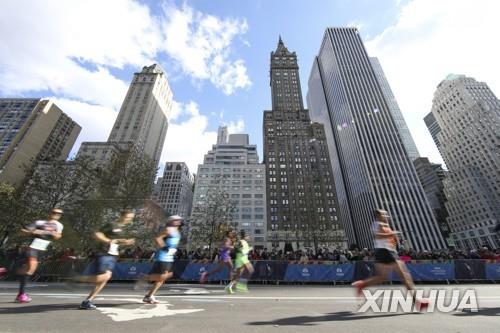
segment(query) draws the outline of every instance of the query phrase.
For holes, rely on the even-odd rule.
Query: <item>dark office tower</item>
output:
[[[346,227],[350,241],[358,244],[363,247],[373,247],[371,226],[374,219],[373,212],[376,207],[386,209],[392,216],[391,221],[392,227],[402,232],[405,246],[417,249],[433,249],[446,247],[414,167],[409,158],[402,137],[371,62],[356,28],[327,28],[319,54],[315,59],[309,81],[308,103],[313,121],[325,121],[328,144],[334,152],[331,156],[337,195],[342,212],[342,222],[352,224]]]
[[[346,243],[345,235],[338,218],[338,208],[326,139],[323,124],[311,122],[308,111],[303,105],[296,54],[289,51],[280,38],[276,51],[271,52],[270,81],[272,96],[272,110],[264,111],[263,127],[264,143],[264,161],[266,165],[266,182],[268,233],[268,241],[271,247],[290,250],[294,247],[307,247],[316,248],[323,245],[344,247]]]

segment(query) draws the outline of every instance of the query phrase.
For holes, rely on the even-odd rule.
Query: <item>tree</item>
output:
[[[155,161],[148,156],[132,148],[130,151],[114,156],[107,167],[102,170],[100,179],[99,192],[101,199],[106,199],[109,203],[110,208],[121,209],[137,208],[143,204],[145,200],[150,199],[153,189],[154,179],[157,171]]]
[[[11,241],[18,234],[17,231],[18,230],[29,221],[33,220],[40,210],[35,210],[29,209],[23,200],[17,189],[6,183],[0,183],[0,248],[3,248],[7,246],[7,242]]]
[[[229,198],[229,195],[222,189],[220,179],[215,180],[216,184],[212,184],[207,191],[205,195],[203,204],[194,206],[190,222],[190,241],[192,245],[199,246],[207,245],[210,251],[215,241],[222,238],[224,232],[235,228],[232,218],[232,214],[235,210],[235,206]]]
[[[55,161],[45,162],[41,161],[37,163],[35,168],[31,174],[31,178],[27,181],[21,195],[30,207],[34,207],[46,213],[56,206],[70,211],[72,205],[77,205],[79,200],[87,198],[91,193],[95,191],[95,171],[93,167],[93,160],[87,157],[82,157],[67,161]]]

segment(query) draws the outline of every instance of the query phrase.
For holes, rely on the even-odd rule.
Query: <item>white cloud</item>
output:
[[[18,94],[28,91],[48,90],[59,96],[74,98],[113,107],[119,106],[126,92],[127,84],[113,76],[106,67],[121,68],[128,63],[138,67],[151,62],[161,41],[157,26],[150,16],[148,8],[132,1],[124,0],[101,1],[97,0],[81,1],[3,1],[0,13],[0,73],[2,77],[0,84],[0,91],[9,94]],[[80,61],[90,65],[96,69],[91,70],[82,66]]]
[[[225,124],[228,128],[228,133],[232,134],[235,133],[241,133],[244,131],[245,125],[243,119],[240,119],[235,122],[233,121],[228,122],[230,123]]]
[[[216,143],[217,135],[216,131],[208,131],[208,118],[200,114],[198,105],[191,101],[187,103],[182,103],[176,102],[179,111],[177,119],[187,117],[186,120],[178,122],[173,121],[169,125],[161,158],[161,165],[168,161],[180,161],[185,162],[188,166],[191,173],[196,173],[198,164],[203,163],[203,156],[211,149],[212,145]]]
[[[500,57],[500,45],[496,42],[500,24],[497,16],[500,11],[500,2],[494,0],[466,1],[445,0],[439,1],[426,0],[422,1],[413,1],[401,7],[401,12],[396,24],[388,28],[381,34],[366,43],[368,53],[379,58],[422,156],[428,156],[432,161],[440,162],[441,158],[422,119],[431,110],[433,94],[438,84],[450,73],[464,74],[487,83],[496,94],[500,94],[500,77],[497,70]]]
[[[248,30],[247,20],[228,18],[223,19],[194,10],[186,4],[179,8],[172,2],[166,2],[163,7],[165,17],[161,24],[166,39],[164,46],[167,53],[179,63],[183,72],[198,80],[208,79],[218,88],[228,95],[232,94],[236,89],[249,87],[251,82],[246,72],[246,68],[242,59],[230,60],[230,47],[234,39]]]
[[[154,62],[157,57],[166,55],[175,60],[172,67],[182,68],[184,74],[198,80],[208,80],[225,93],[230,95],[236,89],[249,87],[250,82],[242,59],[230,60],[231,48],[235,37],[245,33],[248,28],[245,20],[223,19],[195,11],[186,5],[179,9],[169,10],[154,16],[146,5],[130,0],[41,1],[19,0],[2,1],[0,17],[0,93],[7,95],[21,95],[38,91],[48,91],[57,96],[118,108],[126,92],[129,78],[124,82],[111,73],[113,68],[122,69],[126,66],[139,69]],[[173,68],[165,68],[169,73]]]

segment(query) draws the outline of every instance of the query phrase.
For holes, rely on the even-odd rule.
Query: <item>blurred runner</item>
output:
[[[226,288],[227,293],[233,293],[232,287],[236,284],[236,290],[242,292],[248,292],[247,283],[254,271],[253,265],[251,263],[248,258],[248,253],[250,252],[251,248],[248,243],[250,237],[245,230],[241,230],[240,235],[240,239],[236,246],[236,250],[235,267],[236,271],[235,276]]]
[[[209,272],[203,272],[200,277],[200,283],[205,283],[210,275],[218,272],[227,267],[229,272],[229,280],[231,280],[231,274],[233,270],[233,266],[231,258],[231,252],[234,248],[233,241],[234,235],[233,231],[226,231],[223,238],[219,253],[219,260],[215,268]]]
[[[23,234],[31,237],[30,243],[27,248],[24,254],[26,261],[24,265],[18,271],[20,284],[19,285],[19,292],[15,300],[17,303],[26,303],[31,301],[31,298],[26,294],[25,289],[27,280],[35,273],[39,262],[42,258],[43,253],[45,252],[52,241],[60,239],[62,236],[63,224],[58,220],[61,218],[63,211],[58,208],[54,208],[50,212],[47,220],[39,220],[21,229]]]
[[[137,285],[148,282],[152,282],[153,284],[143,300],[144,303],[153,304],[160,303],[156,299],[154,295],[165,281],[173,276],[173,266],[178,245],[181,238],[180,228],[183,223],[183,217],[176,215],[174,215],[167,218],[167,227],[155,238],[155,242],[159,249],[155,253],[153,266],[149,274],[138,280]]]
[[[76,279],[80,282],[88,282],[96,284],[94,288],[86,299],[80,304],[79,308],[87,310],[96,309],[93,300],[104,287],[111,278],[113,270],[119,255],[119,247],[133,245],[136,241],[132,238],[126,238],[128,232],[127,228],[132,222],[135,215],[132,210],[123,210],[118,221],[106,224],[94,233],[96,244],[96,257],[93,263],[92,271],[90,276],[81,276]]]
[[[415,288],[412,277],[404,262],[400,260],[396,249],[398,241],[397,235],[401,232],[393,231],[388,223],[389,215],[386,210],[377,209],[375,212],[375,221],[372,226],[372,231],[374,236],[375,258],[376,263],[375,265],[376,275],[365,280],[359,280],[351,283],[357,290],[358,297],[362,295],[362,290],[370,286],[380,284],[387,280],[392,269],[394,269],[407,289],[411,294],[418,310],[422,310],[428,306],[428,300],[422,299],[416,301]]]

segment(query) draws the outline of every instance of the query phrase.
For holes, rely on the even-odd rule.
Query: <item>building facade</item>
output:
[[[370,61],[378,82],[394,120],[397,127],[405,148],[411,161],[413,161],[420,157],[418,150],[412,137],[405,120],[394,95],[379,61],[377,57],[369,57]]]
[[[418,176],[435,217],[442,235],[449,246],[453,246],[455,244],[449,239],[450,233],[450,229],[447,220],[448,215],[445,204],[446,202],[446,197],[444,193],[444,182],[447,172],[442,168],[441,164],[431,163],[427,157],[419,157],[413,161]]]
[[[344,231],[339,221],[337,200],[324,127],[322,123],[312,123],[308,111],[303,104],[298,65],[296,53],[288,51],[280,37],[277,48],[270,56],[270,81],[272,101],[272,109],[264,111],[263,127],[264,159],[266,171],[267,219],[268,241],[272,247],[290,251],[294,249],[307,247],[316,249],[320,246],[339,247],[343,248],[347,245]]]
[[[82,128],[52,102],[48,100],[16,98],[1,98],[0,103],[0,180],[16,186],[21,184],[25,177],[27,169],[34,166],[36,161],[66,160]]]
[[[266,248],[266,203],[265,180],[265,166],[259,162],[256,145],[249,144],[249,138],[247,134],[227,134],[227,127],[220,127],[218,131],[218,143],[205,155],[203,164],[199,165],[195,183],[193,206],[193,214],[199,206],[206,204],[207,192],[213,188],[218,188],[227,194],[233,205],[232,224],[239,230],[244,230],[251,235],[253,247],[257,249]],[[222,141],[223,136],[227,136],[227,142]]]
[[[356,28],[328,28],[325,33],[319,53],[313,64],[309,80],[308,103],[313,120],[324,121],[331,128],[326,132],[328,144],[334,152],[331,156],[333,177],[335,181],[341,216],[347,231],[349,241],[363,247],[373,247],[371,227],[374,219],[374,210],[379,207],[390,212],[392,227],[401,232],[405,247],[421,250],[439,249],[446,246],[406,148],[377,76],[358,32]]]
[[[167,162],[164,171],[163,176],[158,181],[158,185],[157,201],[167,214],[168,215],[179,215],[185,218],[190,217],[193,198],[193,189],[194,179],[187,166],[184,162]]]
[[[448,175],[444,182],[444,189],[447,200],[446,205],[449,215],[448,220],[452,233],[453,239],[458,246],[465,248],[477,248],[483,245],[500,246],[500,239],[492,230],[500,220],[500,102],[485,82],[479,82],[472,78],[461,75],[450,75],[438,85],[433,99],[432,114],[440,130],[436,135],[436,139],[439,144],[440,151],[449,171]]]
[[[78,155],[90,156],[103,163],[109,161],[109,157],[117,151],[126,152],[134,148],[150,157],[155,163],[156,167],[158,166],[165,139],[173,101],[173,94],[170,88],[165,74],[159,65],[155,64],[143,67],[142,71],[135,73],[108,139],[106,143],[98,142],[83,142]]]

